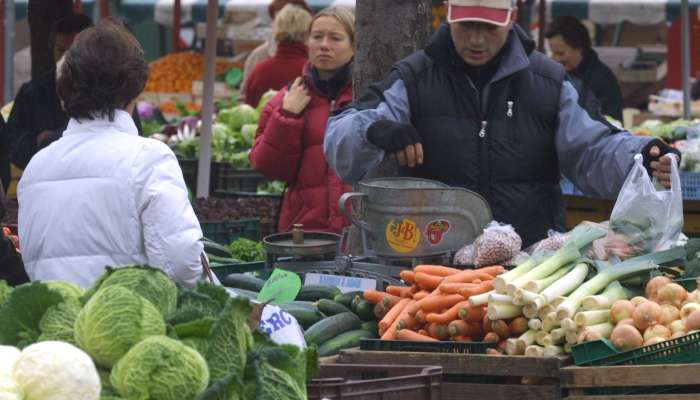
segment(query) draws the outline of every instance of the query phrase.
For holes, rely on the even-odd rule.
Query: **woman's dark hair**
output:
[[[78,119],[91,119],[107,116],[112,122],[116,109],[122,109],[135,99],[144,89],[149,72],[142,47],[120,21],[112,18],[107,18],[100,21],[97,25],[78,34],[74,43],[57,66],[57,91],[68,117]]]
[[[586,50],[592,47],[591,40],[587,28],[576,18],[569,16],[562,16],[556,18],[549,26],[545,33],[545,37],[549,39],[560,35],[567,44],[573,48],[577,49]]]

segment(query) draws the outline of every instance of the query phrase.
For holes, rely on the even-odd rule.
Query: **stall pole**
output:
[[[109,1],[107,0],[99,0],[100,8],[100,18],[104,18],[109,17],[110,13],[109,6]]]
[[[181,19],[181,0],[174,0],[173,21],[172,42],[173,40],[172,52],[178,52],[180,49],[179,42],[180,44]]]
[[[207,198],[209,194],[209,183],[210,179],[212,130],[214,107],[213,96],[214,86],[217,38],[217,24],[219,7],[218,0],[208,0],[206,24],[205,63],[202,102],[202,129],[200,141],[200,151],[198,164],[197,193],[197,198]]]
[[[545,47],[545,37],[544,33],[546,29],[546,23],[547,25],[546,16],[546,0],[539,0],[539,23],[538,46],[538,50],[544,53]]]
[[[4,59],[3,66],[3,87],[2,89],[3,103],[11,101],[13,97],[14,64],[14,47],[15,25],[14,0],[4,0],[4,20],[3,55]]]
[[[689,120],[691,116],[690,79],[690,70],[691,66],[690,61],[690,31],[689,8],[689,4],[688,0],[681,0],[681,21],[682,41],[681,45],[682,51],[682,73],[683,95],[683,118]]]

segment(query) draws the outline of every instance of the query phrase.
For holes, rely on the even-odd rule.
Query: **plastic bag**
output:
[[[492,221],[485,229],[482,235],[479,236],[474,243],[474,267],[478,267],[501,264],[515,257],[520,253],[522,245],[522,240],[511,225],[507,225]]]
[[[463,247],[457,251],[454,257],[453,264],[456,265],[461,265],[474,266],[474,244],[470,244]]]
[[[549,230],[547,238],[541,240],[530,247],[527,251],[530,254],[545,252],[553,252],[558,250],[563,247],[566,242],[569,236],[565,233],[558,232],[553,230]]]
[[[643,165],[642,156],[637,155],[633,166],[619,194],[611,215],[608,233],[605,246],[608,256],[615,256],[624,259],[642,254],[646,254],[670,248],[678,239],[683,226],[683,202],[677,158],[672,154],[671,190],[657,190],[655,186],[656,180],[652,181]]]

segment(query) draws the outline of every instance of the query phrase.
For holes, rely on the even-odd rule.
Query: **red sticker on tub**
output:
[[[427,225],[424,233],[428,241],[432,245],[437,245],[442,242],[444,238],[450,229],[451,224],[448,220],[439,219],[431,222]]]

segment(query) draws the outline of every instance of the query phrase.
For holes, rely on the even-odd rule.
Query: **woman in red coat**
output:
[[[284,197],[278,228],[280,232],[290,231],[294,224],[303,224],[306,230],[340,232],[347,223],[338,210],[338,201],[341,195],[351,189],[340,180],[326,162],[323,150],[323,145],[328,117],[333,110],[343,107],[352,101],[351,63],[354,55],[354,15],[350,10],[335,7],[321,11],[313,18],[308,42],[309,60],[303,74],[282,90],[269,102],[262,113],[255,143],[249,157],[253,167],[269,178],[288,182],[288,189]]]
[[[275,55],[270,59],[260,62],[253,70],[245,82],[245,102],[256,108],[260,99],[267,90],[279,90],[299,75],[308,61],[306,44],[312,18],[311,14],[305,9],[293,4],[287,4],[276,14],[273,24],[273,28],[277,49]]]

